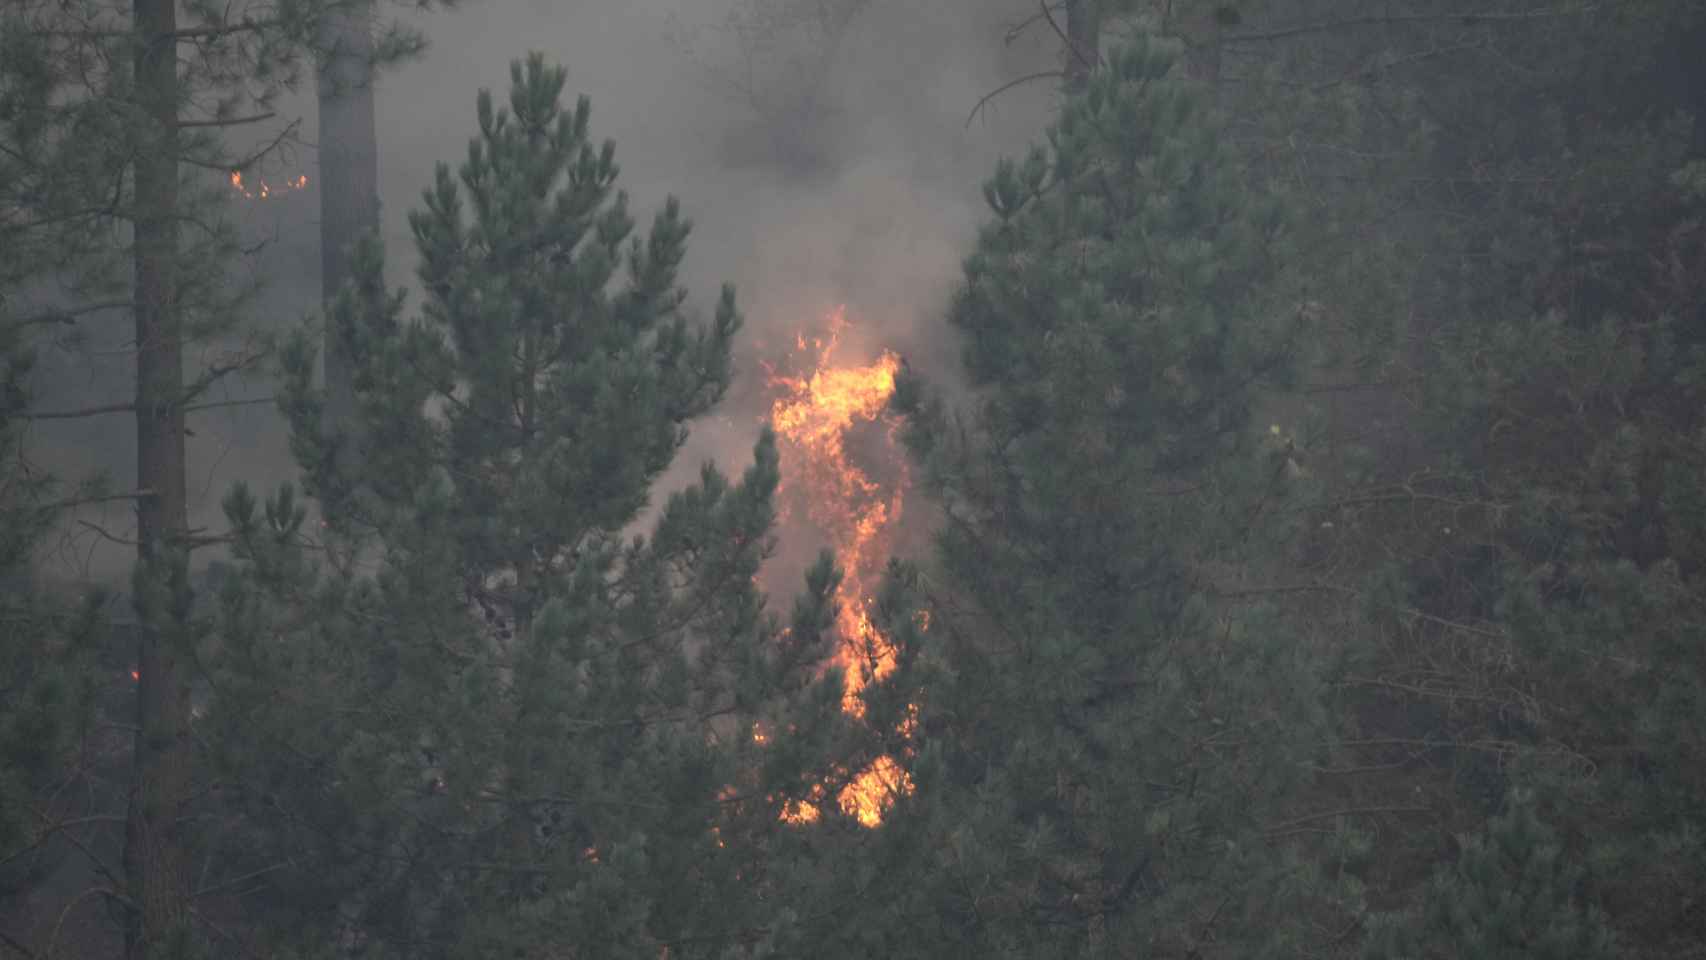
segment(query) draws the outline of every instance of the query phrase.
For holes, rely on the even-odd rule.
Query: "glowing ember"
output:
[[[865,715],[860,690],[895,669],[895,650],[871,623],[870,608],[901,516],[906,482],[906,464],[882,418],[901,364],[897,355],[886,351],[871,365],[834,367],[832,359],[848,322],[844,307],[831,313],[827,336],[808,342],[801,334],[794,346],[810,365],[809,374],[799,376],[771,375],[771,385],[777,392],[769,418],[781,441],[784,502],[802,501],[810,520],[832,543],[844,577],[836,595],[840,610],[837,624],[842,644],[836,658],[847,679],[842,709],[857,717]],[[909,777],[893,758],[884,756],[857,775],[836,799],[841,809],[867,826],[877,826],[893,797],[913,789]],[[850,459],[847,446],[851,432],[867,423],[886,427],[886,458],[898,473],[891,483],[880,483]],[[815,821],[824,796],[783,812],[786,820],[799,823]]]
[[[308,182],[307,176],[301,175],[287,179],[277,186],[272,185],[263,179],[257,179],[253,187],[245,183],[243,175],[240,171],[231,171],[230,182],[234,189],[248,199],[268,199],[275,194],[304,189]]]

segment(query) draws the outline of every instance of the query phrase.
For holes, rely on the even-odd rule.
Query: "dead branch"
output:
[[[110,414],[135,412],[135,405],[131,402],[123,402],[68,410],[33,412],[27,412],[17,415],[19,419],[27,421],[78,419]]]
[[[176,124],[180,129],[187,128],[220,128],[264,122],[275,117],[277,112],[270,111],[260,114],[226,119],[190,120],[179,120]]]
[[[15,513],[33,510],[48,511],[67,509],[101,503],[141,499],[155,495],[153,490],[144,489],[127,493],[70,498],[33,505],[15,505],[4,508],[4,512]]]
[[[16,319],[10,322],[10,326],[19,327],[38,325],[75,325],[78,317],[103,310],[132,307],[132,301],[128,299],[91,303],[72,308],[50,309],[41,313]]]
[[[1039,0],[1040,13],[1075,59],[1088,70],[1094,68],[1099,57],[1093,58],[1087,56],[1070,38],[1056,20],[1046,0]]]
[[[1454,20],[1466,24],[1524,21],[1586,13],[1597,8],[1597,4],[1589,4],[1505,13],[1427,13],[1378,15],[1346,18],[1341,20],[1323,21],[1267,31],[1229,35],[1221,38],[1221,43],[1255,43],[1351,28]]]
[[[1001,94],[1015,87],[1041,79],[1056,78],[1064,78],[1065,72],[1061,70],[1051,70],[1038,72],[1021,77],[1006,83],[980,98],[968,115],[965,124],[968,128],[978,114],[988,103]]]

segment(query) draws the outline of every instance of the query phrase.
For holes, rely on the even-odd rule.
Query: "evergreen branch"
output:
[[[0,235],[22,234],[37,229],[87,217],[119,216],[120,209],[116,199],[105,206],[97,206],[77,208],[63,213],[14,224],[9,224],[0,230]]]
[[[105,206],[77,208],[63,213],[17,224],[9,224],[0,230],[0,235],[17,234],[71,220],[81,219],[86,217],[123,216],[119,211],[126,175],[130,168],[130,163],[115,163],[111,195]]]
[[[223,24],[212,26],[179,29],[165,35],[165,39],[176,41],[197,41],[214,40],[247,33],[258,34],[281,26],[281,21],[273,19],[255,20],[246,18],[234,24]]]

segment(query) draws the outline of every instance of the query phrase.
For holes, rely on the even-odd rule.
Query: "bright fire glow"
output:
[[[245,183],[243,175],[240,171],[231,171],[230,182],[234,189],[248,199],[268,199],[275,194],[304,189],[307,185],[308,179],[304,174],[284,180],[280,185],[272,185],[263,179],[257,179],[252,186]]]
[[[810,371],[797,376],[772,374],[769,382],[776,393],[769,419],[781,442],[783,503],[802,502],[811,522],[830,540],[844,577],[837,593],[840,647],[835,658],[846,674],[843,709],[856,717],[865,715],[860,690],[894,670],[896,652],[871,622],[871,605],[897,530],[907,483],[905,459],[898,452],[890,426],[883,439],[896,476],[888,483],[877,480],[850,459],[846,443],[857,426],[881,423],[901,364],[897,355],[886,351],[870,365],[836,366],[832,360],[848,321],[843,307],[830,314],[827,334],[820,338],[795,337],[796,356]],[[877,826],[892,797],[912,790],[910,778],[893,758],[884,756],[859,773],[836,799],[841,809],[867,826]],[[820,815],[812,802],[784,811],[789,822],[812,822]],[[827,797],[811,798],[820,805]]]

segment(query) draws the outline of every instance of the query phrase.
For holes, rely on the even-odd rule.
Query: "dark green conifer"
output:
[[[768,547],[779,461],[768,433],[738,483],[711,467],[648,518],[649,492],[686,437],[686,423],[716,403],[730,379],[730,346],[741,322],[728,288],[707,324],[690,321],[677,277],[691,227],[672,198],[637,238],[610,144],[590,141],[588,102],[561,108],[565,73],[536,55],[514,65],[507,109],[479,96],[478,133],[457,176],[443,166],[412,220],[425,299],[419,318],[404,320],[403,299],[380,286],[380,251],[369,245],[332,319],[349,346],[362,451],[356,474],[334,452],[348,436],[328,429],[306,336],[287,351],[285,405],[309,494],[331,509],[321,532],[287,486],[264,506],[240,489],[226,503],[246,564],[223,597],[229,662],[220,680],[221,717],[235,745],[270,736],[271,789],[245,797],[266,843],[305,852],[277,886],[277,931],[308,944],[359,944],[388,956],[721,956],[785,937],[771,903],[767,862],[783,803],[807,790],[811,745],[839,720],[836,685],[815,681],[836,578],[825,560],[784,631],[752,582]],[[225,759],[254,778],[256,758],[234,752]]]
[[[1463,960],[1593,960],[1617,956],[1603,916],[1580,903],[1581,870],[1573,867],[1554,831],[1537,816],[1532,794],[1513,790],[1506,811],[1490,820],[1482,833],[1462,838],[1456,863],[1437,870],[1420,916],[1384,916],[1371,924],[1369,957],[1381,960],[1420,960],[1424,958]]]
[[[933,603],[928,629],[889,620],[908,652],[902,676],[920,706],[916,796],[893,819],[926,859],[918,883],[932,895],[931,949],[981,956],[1185,955],[1210,941],[1254,955],[1286,946],[1294,888],[1269,831],[1285,820],[1310,737],[1319,735],[1314,666],[1282,623],[1238,593],[1240,569],[1275,537],[1274,509],[1302,474],[1286,439],[1251,419],[1259,399],[1287,381],[1300,354],[1301,316],[1282,267],[1287,242],[1284,204],[1255,171],[1237,165],[1204,101],[1177,75],[1175,47],[1142,37],[1112,54],[1025,161],[1002,163],[984,191],[995,217],[983,230],[948,318],[962,336],[974,407],[962,416],[906,384],[898,402],[914,416],[910,439],[945,516],[937,557],[914,583]]]

